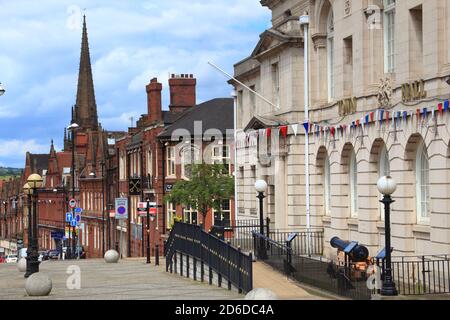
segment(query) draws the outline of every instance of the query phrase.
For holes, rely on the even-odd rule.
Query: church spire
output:
[[[89,49],[88,38],[86,23],[86,17],[84,14],[83,19],[83,24],[82,39],[78,83],[75,113],[75,118],[81,128],[87,129],[88,128],[96,130],[98,127],[98,123],[97,108],[95,99],[94,88],[91,65]]]

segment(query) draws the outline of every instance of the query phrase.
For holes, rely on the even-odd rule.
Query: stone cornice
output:
[[[274,8],[277,5],[284,0],[261,0],[260,3],[263,6],[265,6],[269,8],[270,9]]]

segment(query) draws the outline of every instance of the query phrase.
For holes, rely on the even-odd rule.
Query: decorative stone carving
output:
[[[391,99],[393,91],[392,88],[389,77],[385,79],[380,79],[380,86],[379,86],[377,98],[378,102],[378,106],[379,108],[383,108],[390,107],[391,105]]]
[[[327,40],[327,35],[323,33],[316,33],[311,36],[314,46],[314,47],[317,51],[318,48],[326,48]]]
[[[344,7],[344,13],[345,15],[349,15],[351,12],[351,0],[345,0]]]

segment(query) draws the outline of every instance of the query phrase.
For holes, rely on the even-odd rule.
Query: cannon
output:
[[[333,237],[330,241],[330,243],[333,248],[337,248],[338,250],[343,252],[348,255],[349,255],[351,261],[354,262],[364,262],[368,259],[369,255],[369,253],[368,249],[364,246],[360,245],[359,246],[357,242],[351,241],[353,242],[343,240],[337,237]]]
[[[349,281],[348,285],[351,286],[349,282],[353,280],[362,281],[366,280],[367,276],[366,272],[368,268],[372,263],[369,254],[369,250],[364,246],[360,245],[355,241],[349,241],[343,240],[338,237],[333,237],[330,241],[331,246],[337,249],[337,258],[335,263],[331,262],[328,267],[327,271],[330,276],[345,279]]]

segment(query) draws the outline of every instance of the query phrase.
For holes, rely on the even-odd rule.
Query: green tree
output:
[[[195,164],[191,165],[191,169],[190,180],[182,180],[177,182],[173,187],[172,192],[165,197],[165,201],[185,206],[189,206],[193,209],[202,214],[203,218],[203,226],[207,213],[211,208],[220,212],[222,201],[234,198],[234,178],[228,174],[223,164]]]

